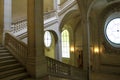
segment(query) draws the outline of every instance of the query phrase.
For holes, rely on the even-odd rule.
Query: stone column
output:
[[[55,42],[55,59],[58,60],[59,60],[59,43],[57,39]]]
[[[58,10],[57,9],[58,4],[57,6],[57,0],[54,0],[54,10]]]
[[[88,2],[90,1],[86,0],[80,0],[82,1],[78,0],[79,7],[81,12],[81,18],[82,20],[81,25],[83,28],[82,32],[83,30],[83,68],[85,72],[85,80],[90,80],[90,36],[89,27],[87,19],[87,12],[89,7]]]
[[[11,27],[12,17],[12,0],[4,0],[4,31],[10,31]]]
[[[60,0],[56,0],[57,6],[57,10],[59,10],[61,0],[60,2]]]
[[[57,0],[57,4],[59,5],[61,1],[59,0]]]
[[[59,44],[59,61],[62,61],[62,42],[61,44],[62,40],[61,33],[58,34],[60,35],[58,40]]]
[[[89,80],[89,77],[90,73],[89,75],[90,71],[90,46],[89,33],[89,29],[87,25],[87,20],[85,19],[81,19],[83,20],[82,24],[83,28],[83,68],[86,72],[86,79],[84,80]],[[84,15],[84,17],[85,17],[85,16]]]
[[[5,33],[10,31],[11,30],[12,16],[12,0],[4,0],[4,27],[3,32],[4,30],[3,35],[3,42],[4,44],[4,39]]]
[[[0,45],[2,42],[3,33],[4,21],[4,0],[0,0]]]
[[[34,77],[37,79],[40,79],[38,78],[46,74],[47,70],[46,59],[45,61],[44,50],[44,45],[43,38],[44,40],[43,35],[44,35],[43,18],[43,0],[28,0],[28,48],[29,46],[28,51],[29,51],[28,54],[27,68],[29,73]]]

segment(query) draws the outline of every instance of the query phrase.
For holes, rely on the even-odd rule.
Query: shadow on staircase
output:
[[[10,54],[10,53],[6,48],[1,45],[0,46],[0,80],[30,80],[30,76],[25,69],[21,64],[21,63],[16,60],[12,54]]]

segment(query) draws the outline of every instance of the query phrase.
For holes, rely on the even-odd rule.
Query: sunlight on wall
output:
[[[68,0],[60,0],[60,4],[62,4],[66,2]]]
[[[27,0],[12,0],[12,22],[15,22],[16,20],[23,19],[27,18]]]

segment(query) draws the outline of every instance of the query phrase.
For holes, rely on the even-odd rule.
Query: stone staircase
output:
[[[0,46],[0,80],[31,80],[30,77],[23,66],[14,58],[14,55],[13,57],[11,53],[10,55],[10,53],[6,48],[1,45]]]

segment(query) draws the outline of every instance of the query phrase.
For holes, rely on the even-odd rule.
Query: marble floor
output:
[[[91,77],[91,79],[89,80],[120,80],[120,74],[116,74],[104,73],[96,72],[92,72]]]

